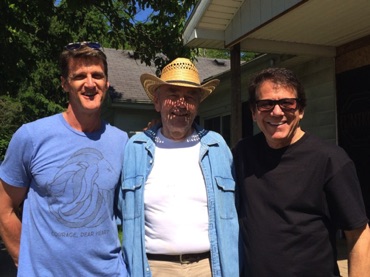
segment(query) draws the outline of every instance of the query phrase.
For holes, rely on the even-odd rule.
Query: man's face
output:
[[[88,114],[95,113],[100,110],[103,101],[107,90],[109,86],[104,70],[103,63],[99,60],[95,58],[89,59],[72,59],[69,64],[69,74],[68,78],[62,78],[62,87],[69,95],[69,105],[74,109],[74,113],[83,114]]]
[[[168,138],[174,140],[183,140],[192,133],[192,125],[197,113],[200,101],[200,93],[198,89],[167,85],[163,85],[158,88],[154,99],[154,103],[156,111],[160,112],[163,126],[162,131],[163,135]]]
[[[299,111],[299,107],[297,105],[297,109],[289,111],[290,110],[282,110],[280,106],[276,104],[271,111],[260,111],[256,108],[252,113],[253,117],[261,131],[263,132],[266,138],[268,145],[273,148],[281,148],[292,144],[301,138],[304,133],[300,128],[299,123],[305,113],[303,111]],[[265,81],[257,88],[256,95],[257,100],[275,100],[291,98],[297,98],[296,91],[290,88],[276,84],[268,80]]]

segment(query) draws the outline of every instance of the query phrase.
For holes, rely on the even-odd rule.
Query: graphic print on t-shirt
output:
[[[99,225],[108,218],[106,211],[107,207],[107,201],[110,201],[112,192],[106,189],[102,189],[105,182],[115,180],[117,175],[109,162],[105,160],[101,152],[92,148],[84,148],[74,153],[59,169],[51,183],[47,185],[49,209],[59,222],[68,227],[74,228],[87,227],[95,227]]]

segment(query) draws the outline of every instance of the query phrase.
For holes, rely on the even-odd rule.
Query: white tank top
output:
[[[153,168],[149,176],[145,185],[144,197],[145,219],[145,234],[146,252],[154,254],[180,254],[199,253],[209,251],[210,247],[208,235],[208,219],[207,198],[205,184],[199,161],[200,151],[200,143],[197,134],[193,133],[187,140],[179,142],[170,140],[164,137],[159,129],[157,136],[154,163]]]

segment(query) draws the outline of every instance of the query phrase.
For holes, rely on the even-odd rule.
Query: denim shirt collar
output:
[[[158,124],[157,124],[151,128],[143,132],[154,142],[155,142],[155,138],[158,131],[158,129],[162,127],[162,124],[160,123]],[[200,139],[201,140],[208,132],[208,130],[206,130],[202,127],[199,125],[195,123],[194,122],[192,126],[198,135]]]

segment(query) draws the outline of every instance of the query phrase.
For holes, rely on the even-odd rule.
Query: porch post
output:
[[[231,70],[231,102],[231,141],[230,146],[234,147],[238,141],[242,138],[242,114],[241,91],[241,77],[240,54],[240,43],[233,45],[230,50],[230,54],[231,64],[230,62]]]

